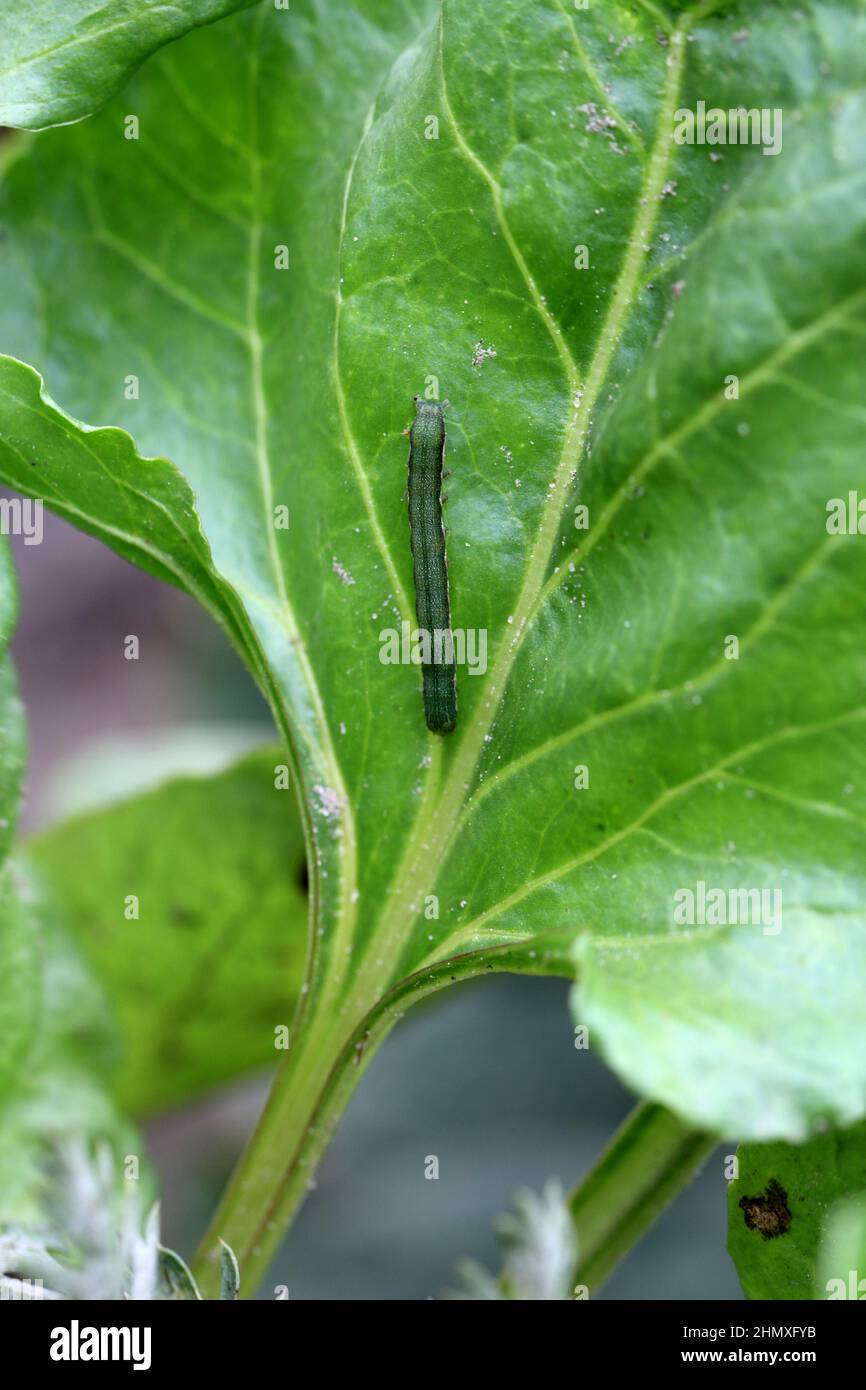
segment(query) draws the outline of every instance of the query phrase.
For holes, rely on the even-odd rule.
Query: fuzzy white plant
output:
[[[0,1233],[0,1285],[5,1297],[36,1297],[79,1300],[152,1300],[159,1297],[159,1212],[155,1205],[147,1216],[142,1209],[139,1182],[117,1179],[117,1159],[105,1143],[92,1149],[77,1139],[63,1143],[54,1152],[47,1207],[49,1215],[45,1228],[33,1231],[12,1228]]]
[[[551,1179],[539,1195],[526,1190],[516,1195],[514,1212],[503,1215],[496,1224],[506,1251],[502,1271],[498,1278],[473,1261],[462,1261],[459,1267],[463,1287],[451,1296],[461,1299],[539,1301],[570,1299],[572,1279],[577,1259],[576,1235],[570,1212],[559,1184]]]
[[[113,1301],[196,1300],[200,1298],[194,1279],[181,1257],[161,1245],[158,1203],[145,1213],[139,1181],[119,1178],[117,1158],[106,1143],[92,1148],[81,1141],[68,1141],[54,1148],[46,1177],[48,1193],[46,1226],[37,1230],[7,1228],[0,1232],[0,1299],[55,1299],[81,1301]],[[220,1300],[237,1299],[241,1277],[235,1256],[228,1246],[222,1243]]]

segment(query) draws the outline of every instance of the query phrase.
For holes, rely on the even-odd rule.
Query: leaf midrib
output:
[[[496,717],[511,670],[542,587],[572,483],[571,471],[581,460],[591,417],[632,305],[672,154],[671,130],[685,59],[687,33],[692,23],[713,8],[715,0],[708,0],[684,13],[673,32],[652,151],[637,199],[633,228],[578,405],[574,404],[580,378],[560,327],[543,300],[505,218],[499,187],[494,177],[462,137],[447,96],[444,57],[444,18],[440,25],[440,56],[443,103],[463,155],[489,188],[503,236],[560,358],[569,391],[569,412],[563,445],[539,532],[531,551],[514,616],[514,638],[499,648],[486,689],[483,710],[474,717],[462,739],[439,797],[425,797],[405,847],[389,904],[372,933],[353,984],[353,991],[367,1007],[375,993],[373,981],[379,959],[394,961],[406,930],[413,923],[412,900],[425,895],[420,885],[435,881],[444,848],[452,833],[486,737]],[[439,949],[447,951],[451,943],[444,941]]]

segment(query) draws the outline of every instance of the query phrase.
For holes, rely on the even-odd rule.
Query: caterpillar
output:
[[[441,490],[446,437],[444,413],[450,403],[426,401],[415,396],[415,418],[408,432],[410,441],[407,494],[418,626],[421,634],[423,701],[427,726],[434,733],[445,734],[455,730],[457,718],[457,695],[444,528]]]

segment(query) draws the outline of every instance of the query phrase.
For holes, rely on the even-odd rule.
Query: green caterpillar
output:
[[[415,396],[416,415],[409,432],[410,446],[408,465],[408,504],[418,626],[422,634],[427,634],[427,660],[422,660],[424,710],[428,728],[435,733],[444,734],[454,730],[457,719],[457,694],[441,491],[446,436],[444,414],[449,402],[430,402]]]

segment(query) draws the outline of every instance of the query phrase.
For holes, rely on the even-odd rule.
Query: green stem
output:
[[[355,1022],[337,1030],[332,1010],[315,1008],[304,1019],[301,1031],[277,1074],[259,1124],[239,1162],[199,1250],[193,1269],[202,1297],[210,1299],[218,1297],[220,1238],[230,1245],[238,1259],[241,1272],[241,1297],[250,1298],[263,1278],[288,1225],[310,1185],[316,1167],[351,1096],[376,1050],[408,1007],[449,984],[494,971],[516,971],[523,974],[572,976],[567,934],[553,933],[527,942],[508,943],[479,952],[464,952],[427,967],[399,982],[361,1018],[348,999],[341,1016]]]
[[[720,1141],[717,1137],[690,1128],[664,1107],[644,1101],[635,1108],[613,1138],[594,1168],[572,1193],[569,1203],[577,1231],[578,1263],[574,1281],[594,1294],[624,1256],[639,1240],[672,1200],[696,1175]]]
[[[219,1240],[224,1240],[235,1251],[241,1270],[241,1297],[251,1297],[263,1278],[285,1230],[309,1188],[317,1164],[369,1059],[364,1027],[347,1037],[341,1030],[335,1043],[333,1021],[329,1027],[320,1014],[303,1029],[277,1074],[263,1114],[225,1192],[198,1253],[194,1270],[203,1298],[216,1298],[219,1286]],[[388,1029],[383,1027],[375,1043],[381,1042]]]

